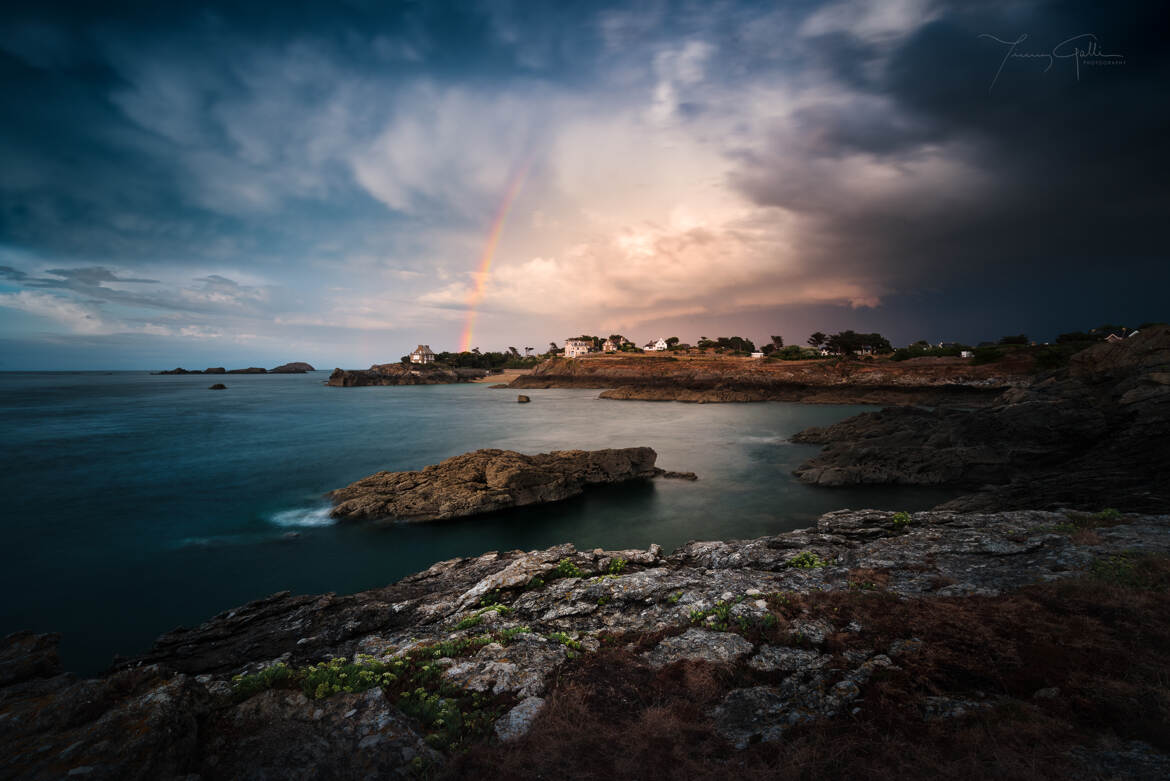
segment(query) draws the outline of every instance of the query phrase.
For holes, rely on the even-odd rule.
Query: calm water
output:
[[[0,575],[0,634],[22,628],[62,632],[65,666],[84,673],[103,670],[114,654],[143,652],[155,636],[178,625],[194,625],[220,611],[279,590],[351,592],[385,584],[439,560],[497,549],[534,549],[569,541],[581,548],[643,547],[655,541],[669,550],[691,539],[745,538],[801,527],[823,512],[844,507],[926,508],[945,495],[920,489],[816,489],[795,483],[789,472],[817,448],[791,444],[786,439],[807,426],[831,423],[865,408],[786,404],[698,405],[601,401],[594,390],[531,390],[532,404],[515,404],[516,393],[477,385],[338,389],[324,386],[325,373],[302,375],[162,376],[125,373],[0,373],[0,485],[8,507],[0,524],[7,549]],[[414,469],[475,448],[496,447],[532,452],[643,445],[656,448],[662,468],[698,472],[699,482],[664,481],[608,488],[562,503],[462,521],[373,529],[330,525],[321,494],[381,469]],[[228,384],[227,392],[206,390],[216,380]]]

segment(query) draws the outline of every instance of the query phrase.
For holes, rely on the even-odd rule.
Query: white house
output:
[[[1118,343],[1124,341],[1124,337],[1122,337],[1114,333],[1110,333],[1105,339],[1104,341],[1108,343]]]
[[[603,343],[602,348],[603,352],[607,353],[611,353],[619,351],[621,346],[617,340],[607,338]]]
[[[819,352],[822,357],[830,356],[835,354],[828,345],[823,345],[819,348]]]
[[[959,353],[961,358],[973,358],[975,353],[971,350],[963,350]]]
[[[764,353],[759,351],[751,353],[750,357],[754,359],[760,359],[764,358]]]
[[[414,351],[409,354],[410,359],[412,363],[416,363],[425,364],[432,363],[436,360],[436,356],[429,346],[420,344]]]
[[[592,341],[579,339],[565,339],[564,354],[564,358],[574,358],[585,355],[591,352],[593,346]]]
[[[669,346],[664,338],[660,338],[655,341],[648,342],[643,349],[646,351],[667,351]]]

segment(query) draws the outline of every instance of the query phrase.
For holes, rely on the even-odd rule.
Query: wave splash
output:
[[[331,508],[326,506],[311,508],[299,508],[275,513],[268,519],[275,525],[285,527],[315,527],[333,525],[336,521],[329,515]]]

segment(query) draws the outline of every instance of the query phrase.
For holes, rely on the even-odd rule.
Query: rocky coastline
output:
[[[932,406],[971,407],[988,404],[1006,390],[1030,385],[1034,377],[1030,360],[1016,360],[994,365],[974,366],[964,359],[920,359],[901,362],[862,360],[777,361],[712,356],[708,357],[639,356],[574,359],[553,358],[537,366],[531,373],[516,378],[509,386],[517,389],[567,387],[606,389],[599,396],[604,399],[712,403],[778,401],[833,404],[923,404]]]
[[[578,550],[570,544],[442,561],[385,587],[350,595],[272,595],[162,636],[146,654],[116,661],[106,676],[81,680],[60,669],[55,636],[20,632],[0,642],[0,755],[13,778],[147,779],[436,777],[551,778],[568,758],[583,777],[634,778],[646,767],[663,767],[663,778],[724,777],[966,777],[1154,779],[1170,776],[1170,691],[1165,678],[1165,649],[1170,641],[1170,496],[1170,327],[1079,352],[1066,369],[1011,382],[986,378],[996,397],[979,408],[891,408],[800,433],[796,440],[826,447],[796,471],[801,480],[827,488],[852,483],[964,486],[973,493],[926,512],[843,510],[826,514],[813,527],[750,540],[690,542],[679,549]],[[523,454],[480,450],[414,473],[379,473],[335,493],[336,511],[353,520],[443,518],[558,498],[595,483],[659,475],[653,450]]]
[[[59,669],[53,636],[24,633],[7,637],[0,652],[0,749],[12,778],[330,778],[434,776],[543,777],[541,746],[560,740],[604,740],[598,751],[637,752],[650,725],[621,713],[668,718],[626,698],[623,712],[608,708],[604,697],[659,696],[694,739],[714,748],[709,765],[682,763],[673,778],[773,763],[826,729],[862,730],[892,706],[908,740],[923,742],[915,761],[928,762],[927,735],[967,728],[995,715],[997,757],[1024,723],[1031,727],[1024,740],[1053,739],[1047,764],[1055,778],[1146,778],[1170,766],[1170,757],[1128,717],[1085,733],[1085,704],[1128,693],[1087,690],[1082,667],[1103,664],[1095,653],[1126,653],[1127,677],[1140,689],[1163,668],[1148,633],[1165,631],[1166,615],[1149,615],[1144,634],[1128,622],[1147,613],[1170,575],[1170,516],[1027,511],[992,513],[840,511],[823,516],[813,528],[746,541],[692,542],[669,555],[660,549],[579,552],[570,545],[444,561],[383,588],[346,596],[276,594],[219,615],[199,627],[168,632],[142,657],[119,661],[105,677],[80,681]],[[1046,670],[1031,664],[1054,631],[1087,633]],[[1109,623],[1074,613],[1090,600],[1123,597]],[[573,710],[589,680],[602,698],[591,709]],[[641,681],[637,690],[605,689],[609,679]]]
[[[451,458],[418,471],[380,472],[327,494],[334,503],[330,516],[344,522],[379,522],[386,523],[434,521],[489,513],[516,507],[560,501],[583,493],[587,487],[663,476],[696,479],[694,474],[669,472],[656,468],[657,453],[648,447],[591,451],[573,450],[530,455],[498,449],[483,449]]]
[[[472,382],[482,379],[488,374],[486,370],[469,368],[450,368],[433,364],[397,364],[374,364],[367,370],[344,370],[336,367],[325,384],[334,387],[353,387],[448,384]]]
[[[856,416],[829,427],[808,429],[796,435],[792,441],[826,445],[822,452],[795,470],[800,481],[829,487],[855,484],[948,485],[970,488],[974,493],[949,502],[945,507],[964,510],[1047,509],[1064,506],[1108,506],[1135,511],[1160,511],[1170,505],[1170,405],[1170,328],[1161,325],[1117,344],[1101,343],[1074,355],[1068,368],[1042,376],[1033,385],[1005,391],[992,405],[973,410],[892,408]]]

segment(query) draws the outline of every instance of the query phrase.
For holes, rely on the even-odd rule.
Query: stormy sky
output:
[[[623,333],[633,338],[779,334],[799,343],[813,330],[878,330],[898,344],[920,339],[977,341],[1022,332],[1040,340],[1101,324],[1170,319],[1170,66],[1163,55],[1170,14],[1164,2],[696,2],[596,3],[504,2],[60,3],[7,1],[0,22],[0,369],[237,367],[306,359],[322,369],[393,361],[422,341],[437,349],[458,349],[470,300],[479,300],[473,343],[485,350],[547,346],[577,333]],[[512,182],[517,183],[488,273],[479,277],[482,255]]]

